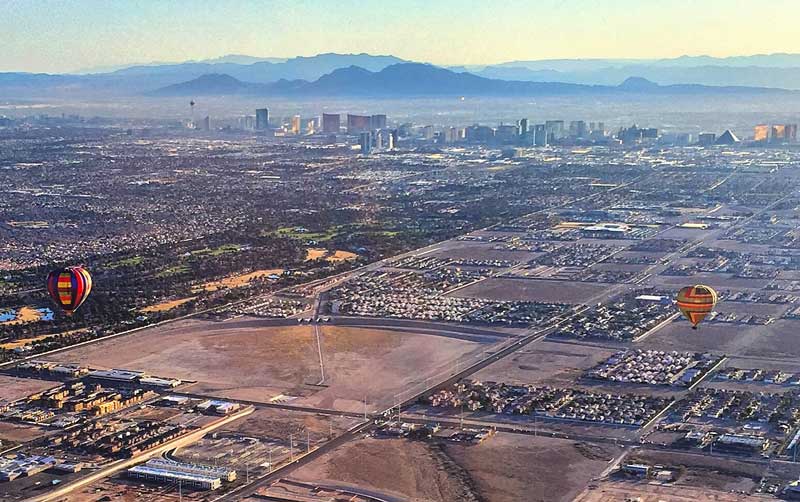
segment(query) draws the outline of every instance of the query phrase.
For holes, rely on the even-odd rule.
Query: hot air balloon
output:
[[[713,288],[703,285],[696,285],[682,288],[677,295],[677,306],[681,313],[692,323],[693,329],[697,329],[698,324],[712,311],[717,302],[717,293]]]
[[[51,297],[65,312],[69,316],[82,305],[91,291],[92,283],[91,274],[81,266],[74,266],[61,269],[57,269],[50,272],[47,278],[47,288]]]

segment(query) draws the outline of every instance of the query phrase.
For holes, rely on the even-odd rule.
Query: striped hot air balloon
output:
[[[697,329],[697,325],[712,311],[717,302],[717,293],[713,288],[703,285],[696,285],[682,288],[679,292],[677,298],[677,306],[680,311],[690,322],[693,326],[693,329]]]
[[[50,296],[65,312],[69,317],[85,301],[91,291],[92,285],[91,274],[81,266],[74,266],[61,269],[57,269],[50,272],[47,278],[47,288]]]

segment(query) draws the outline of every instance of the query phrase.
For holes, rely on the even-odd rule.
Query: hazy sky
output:
[[[103,65],[210,58],[228,54],[282,57],[330,52],[367,52],[441,64],[479,64],[524,59],[612,57],[655,58],[705,54],[721,56],[779,52],[800,52],[797,22],[800,17],[800,0],[543,0],[158,0],[0,0],[0,71],[67,71]]]

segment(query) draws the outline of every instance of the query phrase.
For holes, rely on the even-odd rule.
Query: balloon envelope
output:
[[[696,328],[699,323],[712,311],[717,302],[717,293],[713,288],[703,285],[696,285],[682,288],[679,292],[677,298],[677,306],[680,311],[692,324]]]
[[[91,292],[92,284],[91,274],[83,268],[79,266],[60,269],[57,269],[50,272],[47,279],[47,287],[49,294],[54,301],[69,315],[79,308]]]

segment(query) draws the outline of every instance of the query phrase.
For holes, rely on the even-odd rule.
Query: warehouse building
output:
[[[127,471],[129,477],[142,480],[163,483],[179,483],[183,486],[203,490],[213,490],[218,489],[221,485],[221,478],[210,475],[195,474],[157,468],[146,465],[140,465],[132,468]]]

